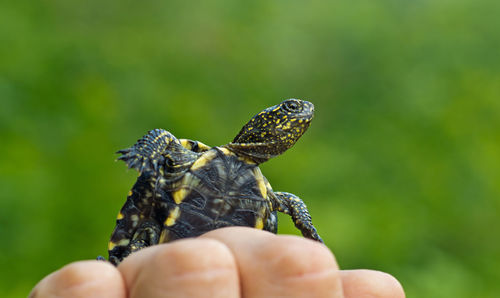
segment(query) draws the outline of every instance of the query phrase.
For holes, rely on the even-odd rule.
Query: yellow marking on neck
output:
[[[264,226],[263,219],[259,217],[258,219],[257,217],[255,224],[255,228],[258,229],[262,230]]]
[[[132,196],[133,193],[132,190],[130,190],[127,195],[128,196],[130,196],[128,197]]]
[[[176,220],[179,216],[180,214],[180,210],[179,206],[176,206],[174,209],[169,212],[169,215],[167,219],[165,220],[164,225],[167,226],[171,226],[175,224]]]
[[[215,158],[216,154],[216,151],[214,150],[209,150],[201,156],[195,161],[191,167],[191,170],[194,171],[204,166],[214,158]]]
[[[117,216],[117,220],[120,220],[124,218],[124,216],[120,211]]]

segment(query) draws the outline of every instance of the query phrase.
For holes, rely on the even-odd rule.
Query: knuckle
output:
[[[327,247],[322,244],[303,238],[292,236],[282,236],[270,243],[263,248],[264,260],[268,261],[275,271],[282,275],[282,277],[291,279],[298,278],[319,277],[323,275],[331,276],[335,278],[337,276],[338,266],[333,255]]]
[[[200,293],[204,291],[217,293],[225,290],[229,287],[223,285],[228,283],[237,285],[237,275],[236,264],[230,251],[225,245],[217,241],[209,239],[184,239],[165,244],[159,245],[153,256],[143,266],[135,279],[130,284],[130,297],[160,296],[171,297],[186,297],[193,296],[202,297]]]
[[[232,269],[236,268],[235,261],[229,249],[222,243],[218,241],[210,239],[188,239],[174,242],[165,246],[165,248],[159,251],[153,261],[160,270],[169,270],[171,274],[179,275],[202,271],[224,269]]]

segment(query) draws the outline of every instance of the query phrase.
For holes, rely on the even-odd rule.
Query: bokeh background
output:
[[[308,205],[316,225],[343,268],[371,268],[389,272],[401,281],[409,297],[497,297],[500,292],[500,180],[500,2],[483,0],[283,1],[152,1],[80,0],[4,1],[0,5],[0,292],[2,297],[25,297],[38,279],[70,262],[104,255],[116,216],[137,175],[116,161],[115,151],[129,146],[151,128],[165,128],[180,138],[192,138],[214,146],[229,142],[249,118],[264,108],[291,97],[307,99],[316,105],[316,116],[310,128],[293,149],[261,166],[275,189],[299,194]],[[288,217],[280,217],[280,233],[297,233]]]

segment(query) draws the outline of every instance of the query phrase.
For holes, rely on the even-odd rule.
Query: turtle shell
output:
[[[268,222],[271,212],[271,204],[268,198],[269,186],[257,165],[253,162],[237,156],[231,151],[223,147],[214,147],[199,156],[181,178],[174,182],[161,176],[158,182],[157,193],[167,209],[165,213],[166,215],[162,222],[163,226],[159,242],[167,242],[175,239],[196,236],[200,235],[208,231],[227,226],[250,226],[260,229],[272,230],[276,229]]]

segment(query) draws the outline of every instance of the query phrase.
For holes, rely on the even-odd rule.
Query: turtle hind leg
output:
[[[158,171],[160,167],[165,166],[165,154],[169,152],[169,148],[174,142],[176,146],[182,147],[178,139],[169,132],[162,129],[153,129],[140,139],[131,147],[117,151],[118,154],[123,154],[116,159],[123,160],[129,168],[133,168],[137,170],[141,173],[150,170]]]
[[[263,229],[272,233],[277,234],[278,226],[277,216],[276,211],[274,211],[270,213],[270,215],[266,221],[266,222]]]
[[[158,223],[151,221],[147,221],[140,224],[131,239],[123,237],[127,235],[121,230],[113,232],[112,239],[109,244],[109,261],[116,266],[125,258],[132,253],[153,245],[158,244],[160,233],[160,226]]]
[[[277,200],[277,206],[276,210],[282,212],[291,216],[294,223],[296,227],[300,230],[304,237],[318,241],[323,243],[322,239],[318,234],[316,229],[312,223],[311,217],[304,202],[298,197],[290,193],[282,192],[275,192]]]

